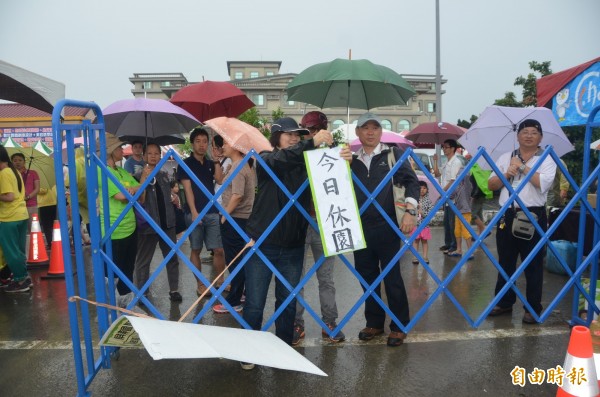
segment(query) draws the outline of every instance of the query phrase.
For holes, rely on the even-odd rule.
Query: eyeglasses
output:
[[[442,149],[447,149],[452,148],[452,146],[442,146]]]

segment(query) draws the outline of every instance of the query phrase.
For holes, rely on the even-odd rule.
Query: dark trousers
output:
[[[111,240],[112,244],[112,253],[113,261],[116,265],[131,282],[133,279],[134,270],[137,248],[137,233],[135,230],[130,236],[117,240]],[[120,278],[117,284],[118,294],[124,295],[132,291]]]
[[[511,230],[515,213],[512,209],[508,209],[505,214],[504,221],[504,227],[498,226],[496,235],[497,249],[499,257],[498,260],[503,269],[509,277],[514,274],[519,254],[522,262],[528,256],[541,237],[537,231],[531,240],[526,240],[514,237]],[[544,251],[542,248],[535,256],[524,271],[526,282],[526,299],[536,313],[540,314],[543,308],[541,304],[543,279],[543,261]],[[497,305],[503,308],[511,307],[516,301],[516,293],[510,288],[500,300]],[[535,207],[529,210],[538,216],[538,223],[544,231],[547,230],[547,223],[546,210],[542,207]],[[499,273],[495,289],[496,296],[506,283],[505,279]]]
[[[157,245],[159,245],[164,259],[171,251],[169,245],[156,233],[151,233],[138,233],[137,252],[135,263],[135,283],[136,287],[140,288],[148,281],[150,274],[150,267]],[[179,287],[179,260],[176,252],[166,264],[167,277],[170,291],[178,291]],[[175,227],[162,229],[175,245],[177,241]]]
[[[400,248],[400,239],[388,224],[375,227],[366,226],[363,230],[367,246],[365,249],[354,251],[355,268],[368,284],[372,284]],[[407,296],[398,261],[384,278],[384,282],[389,308],[403,325],[407,325],[410,320]],[[386,314],[384,310],[374,298],[370,296],[365,302],[365,310],[366,326],[373,328],[384,328]],[[398,325],[392,321],[389,326],[392,331],[401,331]],[[377,285],[374,291],[381,298],[381,286]]]
[[[449,205],[444,205],[444,216],[443,220],[444,232],[444,236],[445,246],[448,247],[448,251],[455,251],[457,248],[457,243],[456,238],[454,233],[455,225],[455,214],[452,210]]]
[[[246,281],[246,301],[244,305],[243,317],[253,330],[260,330],[262,326],[263,314],[270,283],[273,276],[271,269],[266,265],[258,255],[254,254],[245,265]],[[276,245],[263,243],[260,247],[261,251],[288,282],[293,288],[297,285],[301,276],[303,267],[304,245],[297,247],[283,247]],[[276,335],[286,343],[291,344],[293,337],[296,308],[296,299],[292,299],[275,321]],[[288,296],[290,292],[277,277],[275,283],[275,310],[277,310]]]
[[[45,236],[47,246],[50,246],[52,242],[54,220],[57,219],[57,205],[38,207],[39,215],[39,219],[41,228]]]
[[[221,231],[221,236],[226,265],[229,265],[232,261],[244,247],[246,243],[244,240],[234,228],[229,221],[226,221],[220,225]],[[241,298],[244,292],[245,286],[245,270],[241,269],[232,280],[230,284],[230,291],[226,299],[229,304],[233,306],[241,305]],[[234,220],[241,229],[245,231],[247,219],[237,218],[233,218]],[[234,271],[245,254],[242,254],[235,262],[230,265],[229,270],[230,273]]]

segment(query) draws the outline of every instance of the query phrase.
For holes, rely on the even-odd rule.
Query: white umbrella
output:
[[[545,149],[550,144],[559,157],[573,150],[573,146],[562,130],[550,109],[542,107],[519,108],[496,106],[489,106],[482,113],[478,119],[471,127],[458,141],[461,145],[471,153],[476,153],[479,147],[483,147],[495,162],[502,154],[513,151],[519,146],[517,139],[517,130],[520,123],[526,119],[533,119],[538,121],[542,128],[543,136],[541,147]],[[485,159],[481,158],[478,162],[483,169],[492,169]]]

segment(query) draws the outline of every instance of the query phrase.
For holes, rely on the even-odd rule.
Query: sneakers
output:
[[[240,362],[241,368],[244,370],[251,370],[255,368],[255,364],[251,363],[244,362]]]
[[[217,304],[212,308],[215,313],[226,314],[224,313],[229,313],[229,310],[225,306],[221,304]],[[235,311],[239,313],[243,311],[243,306],[241,305],[234,305],[236,306],[232,306],[232,307]]]
[[[406,339],[407,334],[400,331],[391,331],[388,337],[387,341],[387,345],[391,347],[395,347],[399,346],[403,344],[404,339]]]
[[[305,337],[304,327],[302,325],[296,324],[294,326],[294,330],[292,342],[291,341],[292,346],[297,346],[301,339]]]
[[[345,336],[343,332],[341,330],[336,334],[332,336],[328,335],[330,334],[325,331],[327,330],[322,330],[322,335],[324,338],[328,338],[331,342],[337,343],[341,342],[345,340]],[[334,322],[335,323],[330,323],[326,324],[330,331],[333,331],[337,326],[338,325]]]
[[[181,294],[177,291],[172,291],[170,292],[169,293],[169,297],[171,301],[176,302],[182,302],[182,298]]]
[[[360,331],[358,336],[360,340],[367,341],[371,340],[372,339],[376,336],[380,335],[384,333],[384,329],[383,328],[379,329],[379,328],[366,327]]]
[[[25,284],[31,289],[34,286],[32,281],[31,276],[28,275],[24,280]]]
[[[0,288],[3,289],[9,286],[12,282],[12,278],[6,278],[8,279],[0,278]]]
[[[28,283],[27,279],[25,279],[19,282],[17,281],[13,281],[3,290],[8,293],[14,293],[25,292],[29,291],[31,287],[30,281],[30,279]]]

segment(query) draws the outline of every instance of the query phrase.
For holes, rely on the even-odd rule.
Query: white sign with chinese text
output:
[[[120,316],[111,326],[100,341],[100,346],[130,347],[143,346],[154,360],[167,359],[206,358],[222,358],[276,368],[299,371],[322,376],[328,375],[293,348],[271,333],[267,332],[180,322],[158,320],[153,318],[144,318],[132,316]]]
[[[366,245],[363,233],[358,206],[356,202],[349,163],[340,157],[340,146],[329,149],[320,149],[304,152],[311,190],[325,256],[331,256],[360,249],[364,249]]]

